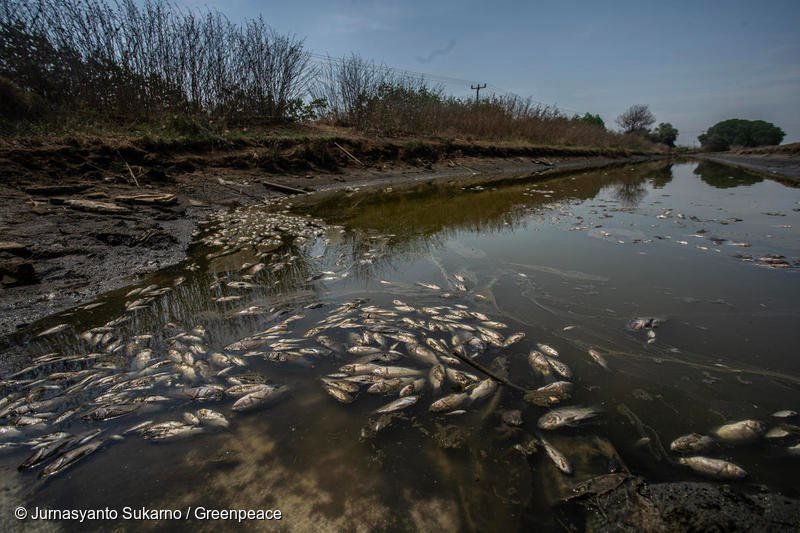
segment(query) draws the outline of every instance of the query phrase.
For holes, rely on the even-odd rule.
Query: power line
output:
[[[448,85],[456,85],[465,89],[468,87],[472,90],[480,91],[474,85],[482,85],[475,80],[471,80],[444,75],[440,75],[405,69],[394,67],[372,60],[372,63],[384,69],[401,74],[418,77]],[[481,88],[488,88],[493,90],[498,93],[503,94],[517,98],[521,100],[526,100],[543,107],[554,108],[560,111],[580,115],[579,111],[540,101],[529,97],[525,97],[492,84],[484,83]],[[329,62],[341,66],[345,64],[346,59],[342,58],[336,58],[329,55],[314,51],[310,51],[309,54],[313,59],[315,63]]]

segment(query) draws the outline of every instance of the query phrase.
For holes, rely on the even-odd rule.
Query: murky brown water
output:
[[[579,481],[623,467],[652,481],[699,479],[668,450],[673,438],[691,432],[707,434],[724,422],[753,418],[775,427],[774,411],[800,408],[800,363],[796,357],[800,319],[800,190],[709,163],[623,167],[533,183],[462,189],[427,185],[399,192],[344,192],[298,201],[290,213],[273,218],[274,206],[225,215],[199,235],[190,262],[154,275],[139,286],[157,285],[143,295],[109,294],[92,309],[80,309],[46,320],[7,347],[2,396],[20,405],[59,399],[25,415],[42,419],[30,426],[8,430],[0,456],[3,517],[16,507],[186,509],[190,507],[282,509],[281,523],[249,525],[294,530],[522,529],[571,519],[552,508]],[[428,338],[454,345],[453,333],[480,326],[497,332],[503,339],[468,351],[475,361],[527,390],[548,383],[527,362],[538,342],[553,346],[574,374],[571,405],[597,406],[603,414],[577,426],[548,431],[537,428],[537,419],[548,410],[525,402],[521,393],[504,385],[493,395],[460,405],[463,414],[429,413],[432,401],[463,388],[450,378],[437,393],[426,380],[431,364],[411,355],[410,335],[425,347]],[[352,403],[341,404],[325,392],[320,379],[365,356],[345,351],[363,340],[383,353],[398,351],[398,360],[373,364],[411,368],[425,378],[416,402],[373,435],[376,408],[398,398],[398,391],[371,395],[362,384]],[[788,451],[798,435],[737,445],[718,443],[705,454],[732,461],[747,470],[747,482],[797,497],[800,459]],[[81,436],[98,427],[98,450],[44,481],[37,476],[55,456],[31,469],[18,471],[37,437],[59,431]],[[246,414],[232,410],[236,397],[191,402],[184,389],[205,384],[225,386],[259,381],[291,387],[290,395]],[[161,442],[144,432],[123,433],[144,421],[177,421],[205,406],[226,416],[228,428],[189,425],[191,436]],[[573,475],[561,474],[542,450],[526,456],[518,449],[540,433],[572,462]],[[82,419],[98,405],[136,405],[131,413],[106,421]],[[217,528],[219,522],[145,522],[155,528]],[[633,317],[655,317],[664,321],[651,332],[625,327]],[[236,350],[231,344],[283,323],[250,348]],[[452,368],[486,377],[445,353],[434,355]],[[521,409],[523,424],[517,428],[501,422],[502,412]],[[590,346],[607,359],[608,371],[588,357]],[[23,415],[18,407],[1,421],[9,428]],[[40,338],[34,335],[60,323],[68,328]],[[76,529],[87,524],[57,522],[37,525]],[[506,347],[501,342],[517,331],[526,337]],[[319,334],[330,338],[333,352],[320,344]],[[240,266],[264,263],[258,273]],[[145,360],[135,358],[145,348],[152,350]],[[96,353],[93,359],[60,357]],[[139,527],[140,522],[122,522],[117,527]],[[484,318],[507,325],[487,327]],[[81,332],[112,324],[80,338]]]

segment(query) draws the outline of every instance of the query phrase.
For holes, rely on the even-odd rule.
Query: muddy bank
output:
[[[328,161],[328,149],[312,151],[289,147],[278,155],[271,150],[273,164],[265,164],[264,148],[236,146],[199,152],[183,146],[181,150],[162,148],[157,154],[137,147],[118,148],[77,146],[13,147],[0,148],[0,172],[3,176],[0,213],[0,277],[0,337],[46,316],[86,302],[96,295],[131,283],[141,276],[183,260],[194,226],[214,210],[262,201],[265,197],[288,194],[284,186],[305,191],[334,190],[345,187],[394,186],[401,183],[434,180],[477,182],[484,180],[513,179],[538,173],[549,174],[645,160],[648,156],[613,157],[587,154],[571,157],[470,157],[457,150],[451,158],[423,150],[392,159],[385,153],[335,148],[338,158]]]
[[[800,184],[800,158],[796,155],[781,154],[737,153],[713,153],[711,154],[696,154],[698,159],[711,161],[744,169],[769,178]]]
[[[582,529],[593,531],[795,531],[800,527],[800,501],[753,487],[743,488],[729,485],[698,482],[680,482],[648,484],[641,478],[616,473],[595,478],[586,483],[565,506],[576,506],[585,512],[585,523],[577,526]]]

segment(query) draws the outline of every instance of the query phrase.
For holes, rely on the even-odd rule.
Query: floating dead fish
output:
[[[204,408],[197,411],[196,416],[200,425],[225,428],[229,426],[229,422],[223,414],[213,410]]]
[[[781,410],[776,412],[775,412],[770,416],[777,418],[792,418],[796,416],[797,416],[797,412],[793,410]]]
[[[526,401],[535,405],[546,407],[555,405],[570,398],[572,393],[573,387],[572,382],[561,381],[557,381],[527,392],[524,397]]]
[[[743,420],[721,426],[714,430],[713,434],[721,440],[729,442],[744,442],[754,440],[761,436],[765,432],[766,427],[762,422],[754,420]]]
[[[677,452],[701,452],[707,450],[714,442],[712,438],[708,436],[696,433],[693,433],[677,437],[670,445],[670,449]]]
[[[594,418],[600,414],[600,410],[595,407],[567,406],[559,408],[553,409],[538,419],[538,428],[551,430],[566,426],[573,426],[590,419]]]
[[[560,471],[568,475],[571,475],[573,471],[572,466],[566,457],[546,440],[543,436],[539,435],[538,438],[544,448],[547,455]]]
[[[591,347],[588,351],[590,356],[597,364],[603,368],[608,371],[609,369],[607,362],[603,356],[596,350]]]
[[[466,393],[454,393],[434,401],[428,409],[432,412],[436,412],[451,411],[457,409],[469,400],[469,395]]]
[[[502,344],[502,347],[508,347],[514,344],[519,341],[525,337],[525,333],[519,332],[509,336]]]
[[[419,396],[412,396],[403,397],[389,403],[375,410],[375,414],[383,414],[390,413],[405,409],[417,403]]]
[[[490,378],[487,378],[478,383],[469,393],[470,402],[478,401],[491,395],[497,390],[498,386],[497,382]]]
[[[79,460],[89,455],[98,449],[103,442],[95,440],[87,443],[77,448],[68,451],[59,456],[51,463],[46,466],[40,475],[41,478],[46,478],[59,473]]]
[[[538,350],[547,355],[551,357],[559,357],[559,352],[554,348],[546,344],[541,343],[537,343]]]
[[[261,389],[241,397],[235,402],[231,409],[238,412],[244,412],[268,406],[273,404],[285,396],[290,390],[288,386],[283,386],[277,387],[269,385],[264,385]]]
[[[692,457],[682,457],[678,459],[678,463],[687,466],[697,473],[713,479],[724,480],[734,480],[741,479],[747,476],[747,472],[737,465],[728,461],[700,456],[694,456]]]

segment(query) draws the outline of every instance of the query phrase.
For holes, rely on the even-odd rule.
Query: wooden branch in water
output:
[[[453,350],[450,353],[468,365],[481,372],[498,382],[523,393],[528,391],[528,390],[511,382],[507,379],[503,378],[480,364],[467,357],[464,356]]]

